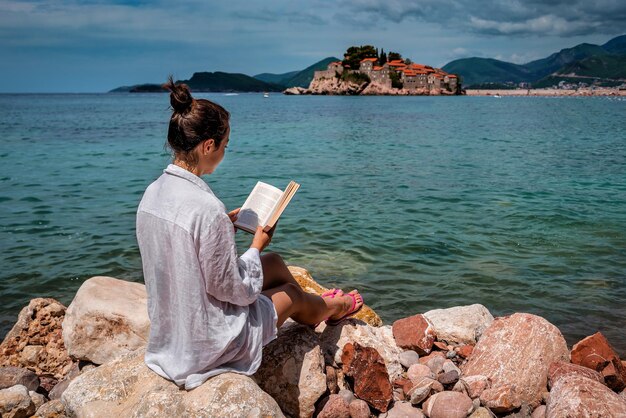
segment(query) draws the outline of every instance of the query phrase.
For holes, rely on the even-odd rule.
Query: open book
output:
[[[262,226],[266,232],[273,227],[300,186],[297,182],[291,181],[288,185],[284,192],[271,185],[259,181],[255,186],[243,205],[234,224],[238,228],[253,234],[256,232],[257,226]]]

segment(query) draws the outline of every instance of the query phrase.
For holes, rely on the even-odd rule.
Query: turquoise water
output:
[[[418,312],[462,304],[483,303],[497,316],[519,311],[542,315],[560,328],[570,344],[600,329],[622,354],[626,354],[626,131],[626,101],[606,98],[372,97],[312,97],[205,94],[232,112],[231,142],[222,166],[206,180],[230,209],[239,206],[258,179],[283,187],[293,178],[303,185],[279,224],[271,249],[280,252],[289,263],[306,267],[320,283],[358,289],[387,322]],[[170,159],[163,147],[169,115],[167,95],[0,95],[0,225],[1,229],[0,316],[2,336],[12,325],[20,309],[34,296],[52,296],[68,304],[82,281],[96,274],[142,281],[141,266],[134,233],[135,209],[146,186],[158,176]],[[239,231],[238,240],[242,250],[251,237]]]

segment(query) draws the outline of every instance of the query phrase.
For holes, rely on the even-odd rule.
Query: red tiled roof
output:
[[[383,67],[381,66],[375,66],[374,65],[373,70],[378,71],[383,69]]]
[[[396,63],[393,62],[389,63],[389,66],[394,67],[406,67],[406,64],[402,63]]]
[[[450,74],[449,77],[452,78],[457,78],[457,76],[453,74]]]
[[[396,63],[400,63],[404,64],[403,60],[393,60],[389,62],[390,64],[394,63],[398,64]]]
[[[365,58],[360,61],[361,63],[364,62],[376,62],[377,60],[377,58]]]

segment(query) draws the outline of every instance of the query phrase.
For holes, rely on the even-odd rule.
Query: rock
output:
[[[275,399],[286,414],[296,417],[310,417],[315,410],[315,405],[319,398],[326,392],[327,386],[323,354],[319,345],[319,337],[311,327],[292,322],[280,328],[277,338],[266,346],[263,350],[263,358],[261,366],[255,374],[254,378],[261,388]]]
[[[419,362],[419,356],[416,351],[410,350],[406,350],[399,354],[398,358],[400,363],[403,367],[407,369],[414,364],[418,364]]]
[[[49,393],[59,381],[59,380],[52,377],[51,376],[43,375],[44,376],[39,376],[40,383],[40,387],[45,393]]]
[[[288,266],[289,270],[302,289],[309,293],[320,295],[329,289],[324,287],[315,281],[306,269],[294,266]],[[368,305],[364,305],[358,313],[353,318],[361,321],[374,327],[378,327],[384,325],[381,319]]]
[[[531,417],[532,418],[545,418],[546,416],[546,409],[547,411],[546,405],[540,405],[532,412]]]
[[[335,394],[331,394],[328,400],[318,416],[318,418],[350,418],[350,407],[349,405],[342,396]]]
[[[426,355],[430,353],[434,342],[437,337],[432,326],[423,315],[419,314],[395,321],[392,326],[393,335],[397,345],[402,348],[416,351],[420,355]]]
[[[292,87],[283,91],[283,94],[288,95],[299,95],[306,94],[306,92],[307,90],[301,87]]]
[[[443,386],[439,381],[435,380],[433,381],[432,390],[435,392],[440,392],[444,391],[444,387]]]
[[[424,418],[423,412],[419,409],[413,407],[410,403],[406,402],[396,402],[392,408],[386,413],[386,418]]]
[[[431,378],[425,377],[420,378],[422,379],[417,380],[411,389],[407,393],[407,397],[412,405],[416,405],[424,401],[430,395],[432,387],[435,381]]]
[[[487,407],[492,411],[496,413],[504,413],[509,412],[521,407],[522,401],[519,396],[515,385],[497,385],[499,386],[486,389],[480,394],[480,401],[482,405]]]
[[[337,380],[337,373],[335,368],[331,366],[327,366],[325,367],[326,371],[326,384],[328,389],[331,394],[336,394],[339,390]]]
[[[67,416],[65,413],[65,408],[63,404],[60,399],[52,400],[44,404],[38,408],[36,412],[35,417],[40,418],[66,418]]]
[[[474,348],[474,346],[472,345],[465,345],[458,348],[458,355],[462,358],[466,359],[467,358],[470,356]]]
[[[448,351],[447,347],[449,346],[444,342],[442,341],[435,341],[433,344],[433,346],[443,351]]]
[[[444,385],[447,385],[455,383],[459,380],[459,374],[456,370],[451,370],[451,371],[440,374],[437,378],[438,381]]]
[[[61,397],[67,415],[78,418],[85,417],[138,417],[191,416],[232,417],[263,416],[280,417],[284,416],[275,400],[261,389],[250,377],[234,373],[223,373],[208,380],[203,384],[191,391],[180,390],[174,383],[160,377],[144,364],[144,352],[140,350],[128,354],[82,374],[72,381]]]
[[[440,357],[436,356],[431,358],[427,361],[425,365],[430,368],[430,369],[435,375],[436,376],[443,372],[443,367],[445,363],[451,361],[444,357]]]
[[[409,393],[409,391],[413,388],[414,384],[410,379],[403,377],[398,377],[392,382],[392,386],[394,389],[394,395],[396,394],[399,396],[394,396],[394,399],[399,400],[405,400],[405,395]],[[396,392],[397,389],[400,392]]]
[[[0,366],[12,366],[28,368],[39,376],[46,375],[52,376],[56,379],[62,378],[72,366],[72,361],[68,354],[63,342],[61,326],[65,312],[65,307],[56,300],[49,298],[37,298],[30,301],[28,305],[21,310],[16,323],[0,345]]]
[[[8,388],[17,385],[23,385],[29,390],[35,391],[40,385],[39,379],[35,373],[27,369],[19,367],[8,366],[6,367],[0,367],[0,389]]]
[[[585,338],[574,345],[571,351],[571,363],[583,366],[599,372],[603,375],[607,386],[616,391],[622,391],[626,386],[626,370],[615,351],[606,338],[599,331],[597,333]]]
[[[356,342],[363,346],[374,348],[384,359],[390,377],[394,379],[402,374],[403,369],[398,360],[399,355],[403,350],[396,345],[390,326],[373,327],[357,320],[347,320],[337,326],[331,327],[326,327],[321,334],[321,345],[325,358],[327,364],[341,364],[342,349],[348,342]]]
[[[622,397],[622,400],[623,398],[625,402],[626,400],[626,389],[624,390],[620,393],[620,397]]]
[[[566,375],[573,374],[577,374],[597,381],[603,384],[605,383],[604,378],[601,374],[592,369],[574,364],[561,361],[551,363],[548,374],[548,387],[553,387],[557,380]]]
[[[566,342],[558,329],[543,318],[531,314],[517,313],[507,317],[497,318],[483,334],[467,362],[460,367],[464,376],[481,375],[488,377],[491,381],[493,393],[499,393],[498,397],[502,399],[515,399],[527,403],[533,408],[540,404],[542,393],[546,390],[549,365],[554,361],[567,360],[568,354]],[[515,394],[507,395],[499,392],[505,388],[515,389]]]
[[[384,360],[381,356],[374,348],[361,346],[359,343],[348,343],[344,346],[342,357],[343,370],[346,375],[352,377],[354,381],[354,392],[358,398],[364,400],[375,409],[382,412],[386,412],[392,399],[392,389]]]
[[[349,405],[349,412],[351,418],[370,418],[370,410],[368,405],[365,401],[358,399],[354,399]]]
[[[451,361],[449,360],[445,360],[442,366],[442,371],[445,373],[452,371],[456,371],[459,375],[461,374],[461,370]]]
[[[407,376],[410,380],[414,382],[418,380],[422,377],[428,377],[432,379],[436,379],[436,376],[431,370],[428,366],[419,364],[413,364],[407,372]]]
[[[451,350],[446,353],[446,358],[450,359],[454,359],[457,355],[457,352],[453,350]]]
[[[67,310],[63,324],[63,338],[69,354],[76,359],[90,361],[96,364],[102,364],[115,359],[122,355],[144,347],[147,342],[150,324],[147,309],[147,297],[145,288],[143,284],[119,280],[111,277],[97,276],[84,281]]]
[[[60,399],[61,396],[64,390],[66,390],[72,380],[80,374],[78,363],[75,363],[74,365],[63,379],[56,384],[49,392],[48,395],[49,399],[53,400],[56,399]]]
[[[473,418],[492,418],[493,416],[489,411],[488,409],[483,407],[479,407],[468,417]]]
[[[473,411],[473,405],[472,401],[468,396],[458,392],[450,391],[433,394],[423,405],[423,410],[426,416],[430,418],[465,418]]]
[[[475,375],[471,376],[465,376],[460,379],[454,387],[453,390],[465,393],[472,399],[479,398],[483,391],[491,387],[491,383],[489,379],[485,376],[481,375]]]
[[[457,344],[474,344],[478,341],[482,334],[492,323],[495,319],[484,305],[476,304],[467,306],[461,306],[444,309],[438,309],[429,311],[423,314],[432,325],[438,339]]]
[[[428,364],[432,359],[436,358],[440,358],[444,361],[447,359],[444,353],[437,351],[435,351],[426,356],[422,357],[419,358],[419,363],[422,364]]]
[[[577,374],[569,374],[558,379],[552,388],[547,404],[546,415],[547,418],[575,417],[626,417],[626,402],[618,395],[602,384],[596,381]]]
[[[354,395],[351,391],[346,389],[341,389],[338,394],[343,397],[346,402],[346,403],[350,404],[356,399]]]
[[[22,385],[15,385],[15,386],[5,389],[0,390],[0,416],[3,418],[23,418],[32,416],[36,412],[35,405],[30,396],[26,387]]]
[[[358,95],[367,87],[368,83],[357,84],[352,82],[345,81],[335,77],[329,77],[331,78],[317,79],[312,80],[307,90],[307,94],[322,95]]]
[[[46,400],[45,396],[41,394],[31,390],[28,392],[32,401],[35,406],[35,411],[39,409],[46,401]]]

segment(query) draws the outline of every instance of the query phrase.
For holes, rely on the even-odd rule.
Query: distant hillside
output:
[[[325,70],[330,62],[336,61],[340,60],[335,57],[328,57],[300,71],[296,71],[283,74],[273,74],[265,73],[254,76],[254,78],[264,81],[276,80],[275,83],[288,87],[300,87],[307,88],[312,80],[315,71],[321,70]]]
[[[176,83],[184,83],[188,85],[192,91],[200,92],[276,92],[284,90],[283,86],[258,80],[245,74],[218,72],[198,72],[193,74],[189,80],[180,80]],[[162,92],[164,91],[160,84],[142,84],[131,86],[124,86],[111,90],[111,92],[128,92],[132,93],[141,92]]]
[[[622,35],[612,39],[603,45],[602,44],[602,48],[608,52],[614,54],[626,54],[626,35]]]
[[[485,83],[499,83],[512,82],[517,83],[525,81],[532,76],[527,68],[523,66],[494,59],[486,58],[476,58],[470,58],[455,60],[445,65],[442,69],[449,73],[462,75],[462,79],[463,85],[471,85]]]
[[[493,59],[479,58],[468,58],[452,61],[443,67],[444,71],[459,74],[462,78],[464,86],[481,85],[492,83],[516,83],[524,82],[533,83],[534,87],[544,86],[548,83],[557,83],[566,75],[592,77],[600,81],[607,81],[610,85],[613,81],[607,79],[623,78],[624,68],[624,56],[626,56],[626,34],[612,39],[602,46],[584,43],[571,48],[566,48],[545,58],[520,65]]]

